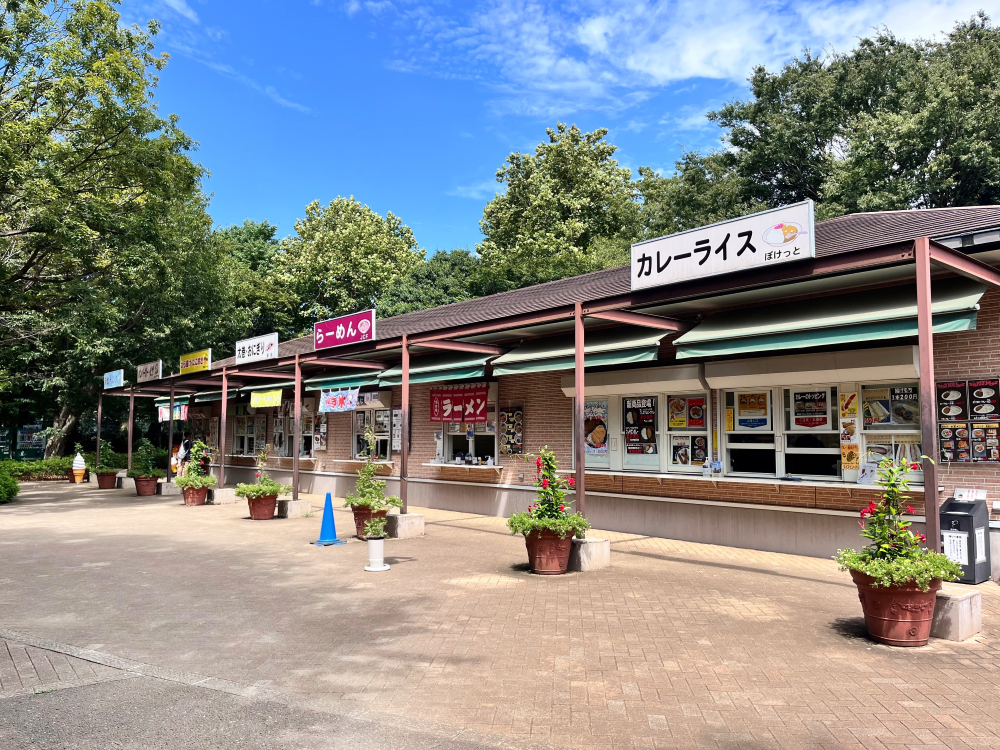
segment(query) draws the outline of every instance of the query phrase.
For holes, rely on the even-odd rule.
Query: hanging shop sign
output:
[[[736,430],[752,430],[769,431],[771,427],[769,403],[769,391],[759,392],[737,392],[735,396],[737,400]]]
[[[367,341],[376,340],[376,326],[375,309],[365,311],[339,317],[314,324],[314,343],[315,349],[323,349]]]
[[[278,333],[274,332],[269,334],[238,341],[235,348],[235,361],[237,365],[274,358],[278,357]]]
[[[207,371],[211,369],[211,348],[185,354],[180,357],[180,373],[185,374],[203,371]]]
[[[828,388],[818,390],[800,391],[792,390],[792,415],[791,430],[802,430],[829,429],[831,424],[830,403],[830,392]]]
[[[104,389],[110,389],[122,387],[124,384],[124,369],[120,369],[115,371],[104,373]]]
[[[862,409],[865,429],[889,429],[896,427],[918,428],[920,424],[919,413],[919,392],[916,386],[900,386],[896,387],[862,389]]]
[[[607,399],[584,401],[584,438],[586,455],[608,456],[609,412],[609,403]]]
[[[280,407],[282,391],[281,389],[264,391],[255,391],[251,392],[250,406],[253,408],[270,407]]]
[[[812,200],[807,201],[636,244],[631,247],[631,286],[633,290],[663,285],[815,257],[815,245]]]
[[[321,413],[344,412],[354,411],[357,410],[359,389],[348,389],[337,391],[328,391],[322,392],[319,401],[319,406],[318,411]],[[359,412],[360,415],[365,412]]]
[[[625,450],[626,454],[657,454],[657,440],[656,436],[657,414],[657,399],[653,397],[623,398],[623,417]]]
[[[162,359],[156,361],[142,364],[137,367],[137,373],[136,382],[139,383],[154,381],[162,378]]]
[[[499,412],[499,431],[500,453],[507,455],[518,455],[523,453],[523,432],[524,428],[523,413],[523,406],[509,406]]]
[[[436,388],[431,390],[429,403],[430,407],[429,417],[431,422],[474,423],[487,423],[489,386],[485,384],[478,384],[473,386],[456,386],[449,388]]]

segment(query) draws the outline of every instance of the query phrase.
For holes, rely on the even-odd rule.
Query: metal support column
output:
[[[923,458],[924,486],[924,501],[926,525],[927,547],[933,551],[940,551],[940,529],[937,461],[940,455],[937,447],[935,375],[934,370],[930,238],[924,237],[915,240],[917,298],[918,306],[918,326],[920,413],[923,453],[927,458]]]
[[[582,303],[576,302],[574,313],[574,335],[575,351],[574,372],[575,394],[574,408],[575,412],[574,435],[573,439],[576,475],[576,510],[585,517],[585,418],[584,414],[585,392],[585,347]]]
[[[175,393],[175,385],[172,381],[170,386],[169,409],[168,447],[168,464],[166,482],[170,484],[173,474],[171,466],[171,462],[173,443],[173,428]]]
[[[101,436],[102,403],[103,393],[99,393],[97,412],[97,422],[96,433],[97,437],[96,460],[97,466],[100,466]]]
[[[134,402],[135,398],[134,393],[134,385],[130,389],[129,404],[128,435],[127,458],[127,468],[131,470],[131,465],[133,438],[134,406]]]
[[[219,488],[224,488],[225,482],[226,438],[228,395],[228,374],[224,367],[222,374],[222,394],[219,435],[218,434],[219,446]]]
[[[409,385],[410,374],[409,337],[405,333],[402,337],[401,391],[402,389],[401,406],[401,450],[400,473],[400,498],[402,502],[401,513],[406,514],[408,510],[408,463],[410,443],[410,398]]]
[[[298,500],[299,486],[299,460],[301,449],[301,370],[300,355],[295,355],[294,407],[294,441],[292,471],[293,475],[292,488],[292,501]]]

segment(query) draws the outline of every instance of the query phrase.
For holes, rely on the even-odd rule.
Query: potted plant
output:
[[[196,441],[191,448],[191,459],[182,475],[176,478],[176,485],[183,490],[183,504],[193,506],[206,504],[208,488],[216,486],[217,482],[216,478],[207,473],[205,459],[208,452],[208,447],[203,441]]]
[[[386,481],[374,478],[379,466],[375,463],[376,449],[376,438],[370,427],[365,434],[368,450],[365,456],[365,464],[359,470],[355,490],[347,494],[344,507],[351,507],[354,516],[357,538],[365,538],[365,523],[374,518],[384,518],[391,507],[401,507],[402,503],[399,497],[385,495]]]
[[[289,485],[283,485],[270,478],[263,470],[268,458],[268,445],[257,455],[256,483],[238,483],[235,489],[236,496],[247,498],[251,520],[272,520],[275,514],[277,499],[279,495],[289,493],[293,488]]]
[[[117,460],[118,454],[115,454],[107,445],[105,441],[101,441],[101,456],[95,468],[97,479],[98,489],[114,489],[117,484],[117,473],[120,468]]]
[[[137,496],[150,496],[155,494],[158,479],[165,476],[164,472],[154,467],[154,449],[149,439],[143,438],[139,446],[133,453],[131,467],[126,475],[134,479]]]
[[[373,517],[364,524],[364,536],[367,540],[369,560],[365,570],[371,572],[381,572],[389,570],[390,566],[384,563],[384,540],[386,536],[386,519],[384,515],[377,517]]]
[[[508,527],[512,533],[523,533],[532,572],[548,575],[558,575],[567,571],[573,536],[583,538],[590,525],[586,519],[577,513],[571,511],[571,502],[565,498],[566,491],[574,487],[574,478],[561,479],[557,473],[557,461],[554,453],[545,446],[539,450],[538,455],[528,454],[525,460],[535,457],[536,471],[535,487],[538,491],[535,503],[530,506],[527,511],[513,514],[508,520]]]
[[[82,483],[87,472],[87,467],[86,462],[82,454],[84,449],[81,444],[77,443],[74,448],[75,456],[73,459],[71,468],[67,472],[69,483]]]
[[[879,464],[877,484],[883,489],[878,501],[872,500],[861,513],[862,536],[872,541],[862,550],[839,550],[835,557],[842,570],[849,570],[857,586],[868,632],[875,641],[896,646],[922,646],[928,642],[936,601],[936,594],[945,580],[958,580],[961,576],[961,568],[945,556],[921,546],[926,540],[925,535],[911,530],[911,523],[902,517],[903,509],[909,514],[915,512],[909,504],[907,472],[920,468],[918,464],[886,459]]]

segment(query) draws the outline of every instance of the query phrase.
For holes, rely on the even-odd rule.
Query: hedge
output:
[[[0,504],[12,502],[19,492],[20,488],[18,482],[11,474],[7,466],[9,462],[0,462]]]

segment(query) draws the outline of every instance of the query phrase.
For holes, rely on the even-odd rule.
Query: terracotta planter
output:
[[[936,595],[942,584],[941,579],[932,579],[928,592],[923,592],[914,584],[884,587],[874,587],[871,576],[855,571],[850,572],[857,586],[868,632],[873,640],[893,646],[913,647],[926,645],[929,639],[936,602]]]
[[[138,496],[142,497],[155,495],[158,481],[158,477],[137,477],[134,479],[137,497]]]
[[[97,483],[99,489],[112,489],[116,488],[117,482],[117,472],[99,472],[97,475]]]
[[[201,488],[183,488],[183,501],[185,505],[194,506],[202,505],[206,504],[208,488],[204,487]]]
[[[368,508],[351,506],[353,511],[357,537],[361,539],[365,539],[365,526],[366,522],[375,517],[386,517],[388,510],[375,511],[374,513]]]
[[[573,534],[568,534],[563,540],[555,532],[548,530],[538,530],[525,535],[525,541],[532,572],[542,575],[559,575],[567,571],[572,544]]]
[[[82,483],[87,472],[87,469],[76,470],[78,469],[71,469],[67,471],[69,483]]]
[[[277,495],[272,495],[253,498],[247,498],[251,520],[268,520],[273,519],[275,514],[277,501]]]

